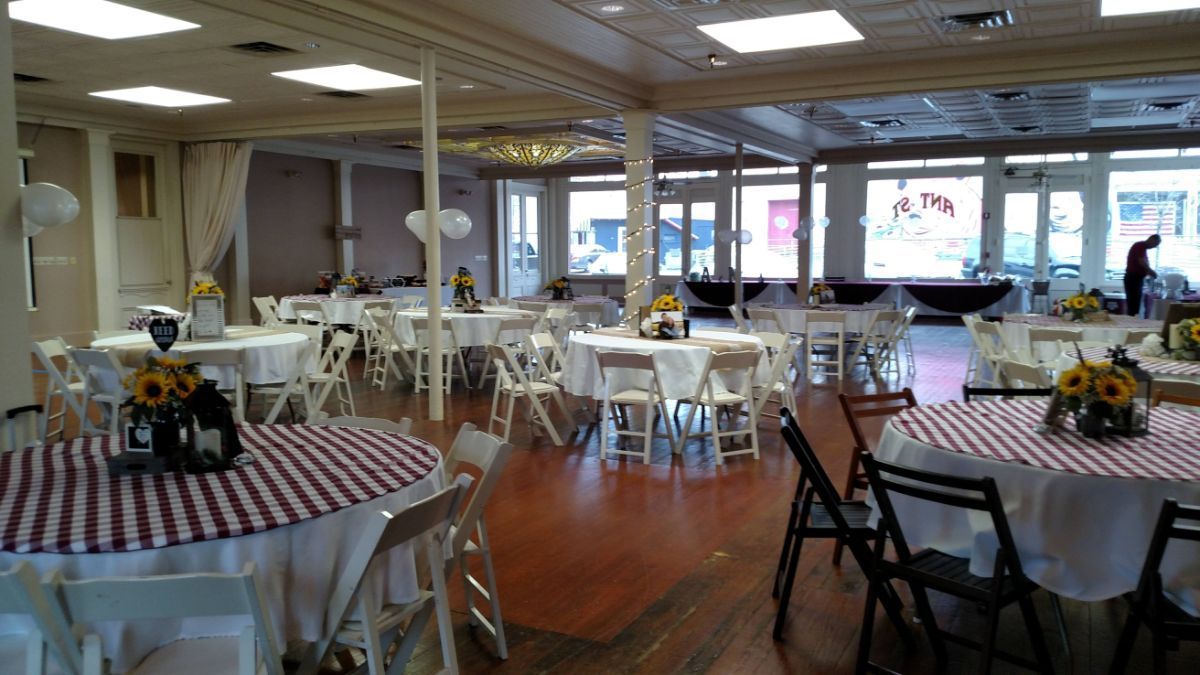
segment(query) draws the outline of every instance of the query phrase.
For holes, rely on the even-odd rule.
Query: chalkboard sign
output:
[[[195,341],[216,340],[224,339],[225,328],[224,295],[191,295],[191,340]]]
[[[159,317],[151,321],[147,330],[156,346],[163,352],[168,352],[179,337],[180,329],[178,323],[174,318]]]

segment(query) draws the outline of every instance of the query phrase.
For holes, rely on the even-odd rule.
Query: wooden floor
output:
[[[507,662],[497,659],[489,636],[468,631],[459,577],[451,578],[459,663],[463,672],[658,673],[852,673],[864,598],[864,579],[849,557],[840,569],[832,565],[827,541],[805,544],[784,641],[774,642],[770,633],[777,606],[769,591],[798,470],[778,435],[775,419],[760,424],[761,460],[737,456],[719,467],[697,439],[682,456],[672,455],[664,440],[657,442],[651,465],[635,460],[599,460],[597,430],[584,428],[562,448],[535,438],[519,423],[512,439],[516,450],[485,514],[492,540],[510,652]],[[917,374],[873,383],[861,374],[839,386],[835,380],[800,385],[798,419],[830,473],[838,481],[845,475],[850,437],[837,402],[837,394],[913,388],[920,403],[958,398],[969,339],[960,323],[919,323],[912,329],[917,349]],[[1065,654],[1046,593],[1035,596],[1040,620],[1060,672],[1105,673],[1125,611],[1121,601],[1084,604],[1065,600],[1071,657]],[[426,399],[394,387],[385,393],[357,384],[358,415],[414,419],[414,433],[447,450],[459,425],[468,421],[486,427],[491,392],[457,390],[446,402],[445,422],[426,421]],[[932,672],[935,664],[925,641],[907,651],[881,613],[876,623],[873,660],[906,674]],[[976,635],[984,620],[974,606],[935,596],[933,605],[943,627]],[[1018,611],[1013,608],[1004,612],[1000,646],[1012,652],[1029,653]],[[408,672],[436,672],[441,664],[435,630],[431,625]],[[1200,648],[1193,644],[1169,656],[1170,672],[1200,673]],[[952,646],[950,672],[974,672],[979,668],[975,654]],[[1129,673],[1149,672],[1149,641],[1143,631]],[[999,661],[995,672],[1018,672]]]

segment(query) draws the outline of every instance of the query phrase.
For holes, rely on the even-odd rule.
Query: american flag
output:
[[[1175,234],[1176,204],[1172,202],[1140,203],[1121,202],[1119,206],[1118,236],[1129,238],[1144,238],[1154,234],[1171,235]]]

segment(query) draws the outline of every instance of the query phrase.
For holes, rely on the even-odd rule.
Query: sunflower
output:
[[[1083,296],[1072,296],[1068,301],[1070,309],[1081,310],[1086,308],[1087,302]]]
[[[170,393],[170,386],[165,376],[158,372],[148,372],[139,376],[136,381],[134,393],[134,402],[139,405],[154,407],[166,403]]]
[[[469,287],[473,286],[474,282],[472,277],[466,276],[461,276],[459,283],[464,287]]]
[[[1190,329],[1190,338],[1195,341],[1200,341],[1200,323],[1198,323],[1193,325]]]
[[[1099,398],[1106,403],[1119,407],[1127,404],[1131,393],[1131,389],[1123,378],[1112,374],[1103,374],[1096,379],[1096,391]]]
[[[176,359],[169,356],[162,356],[157,359],[158,367],[164,370],[180,370],[188,365],[187,361],[181,358],[180,359]]]
[[[196,377],[185,373],[183,373],[167,378],[168,385],[174,389],[180,397],[186,399],[195,389],[198,383]]]
[[[1058,387],[1062,394],[1066,396],[1081,396],[1086,393],[1090,384],[1089,378],[1090,372],[1090,368],[1086,365],[1081,364],[1063,373],[1059,380]]]
[[[554,288],[559,289],[565,288],[565,282],[561,279],[555,279],[552,284]]]
[[[1088,296],[1088,304],[1090,308],[1097,309],[1099,308],[1099,300],[1094,296]]]
[[[450,279],[450,284],[453,286],[459,286],[461,279],[459,275],[455,274]]]

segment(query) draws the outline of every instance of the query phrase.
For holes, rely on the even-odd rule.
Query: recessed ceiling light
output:
[[[1177,11],[1200,8],[1200,0],[1101,0],[1101,16],[1116,16],[1151,13]]]
[[[476,85],[470,84],[462,84],[457,88],[467,90],[474,89]]]
[[[748,53],[823,45],[862,40],[863,36],[835,10],[822,11],[704,25],[697,26],[700,30],[740,53]]]
[[[118,39],[160,34],[201,27],[197,24],[104,0],[18,0],[8,3],[10,18],[53,28],[108,39]]]
[[[316,42],[310,41],[311,42],[306,42],[304,46],[309,49],[316,49],[320,48],[320,44]]]
[[[151,105],[176,108],[229,102],[229,99],[154,86],[147,86],[126,89],[90,92],[91,96]]]
[[[601,11],[607,13],[617,13],[621,12],[625,10],[625,6],[620,4],[608,4],[601,7],[600,8]]]
[[[271,74],[278,77],[309,83],[338,90],[355,91],[379,89],[419,85],[420,81],[358,65],[334,66],[275,72]]]
[[[728,65],[728,61],[719,59],[714,59],[710,61],[710,65],[714,67],[720,67]]]

